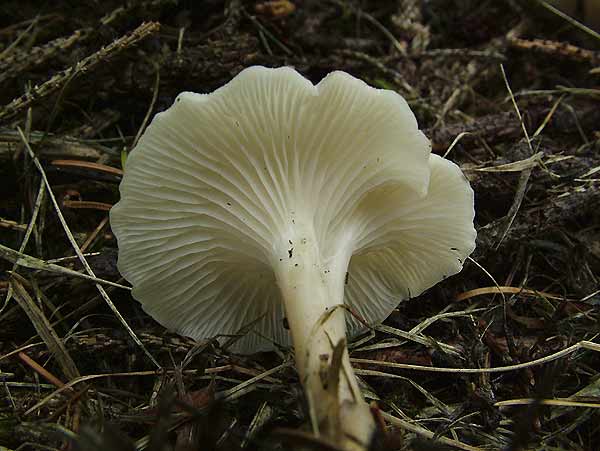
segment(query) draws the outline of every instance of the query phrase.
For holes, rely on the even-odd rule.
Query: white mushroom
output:
[[[405,100],[393,91],[375,89],[343,72],[332,72],[316,86],[290,68],[252,67],[241,72],[230,83],[208,95],[182,93],[171,108],[156,116],[127,160],[120,201],[111,211],[111,223],[119,245],[119,270],[133,284],[133,294],[146,311],[166,327],[196,339],[238,333],[245,325],[253,324],[251,330],[236,343],[236,351],[248,353],[293,343],[298,371],[310,405],[314,425],[346,449],[365,449],[375,426],[351,367],[344,344],[347,328],[352,336],[364,327],[340,306],[344,304],[369,323],[382,322],[401,300],[418,295],[445,277],[460,272],[464,260],[475,248],[473,192],[457,165],[430,153],[430,145]],[[342,371],[327,382],[326,376],[336,347]],[[284,328],[284,316],[291,330]]]

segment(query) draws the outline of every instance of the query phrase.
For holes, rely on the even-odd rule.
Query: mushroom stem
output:
[[[346,272],[352,251],[342,252],[332,260],[323,262],[313,228],[296,226],[291,240],[286,239],[286,257],[275,265],[277,281],[283,297],[286,314],[295,349],[296,366],[304,388],[310,411],[313,428],[347,450],[367,450],[376,425],[370,411],[360,391],[357,380],[350,363],[346,342],[345,310],[339,307],[343,304]]]

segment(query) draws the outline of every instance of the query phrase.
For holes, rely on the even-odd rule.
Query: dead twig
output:
[[[583,340],[567,348],[547,356],[527,362],[518,364],[498,367],[480,368],[449,368],[397,363],[355,358],[350,359],[353,364],[371,365],[375,365],[393,368],[429,372],[447,373],[470,374],[497,373],[521,370],[551,362],[571,354],[582,349],[600,352],[600,344]]]
[[[93,242],[99,234],[107,225],[109,220],[109,216],[107,214],[100,222],[98,225],[86,239],[86,241],[82,244],[81,248],[82,252],[86,252],[87,249],[91,246]]]
[[[11,262],[16,266],[22,266],[30,269],[46,271],[61,274],[65,276],[80,278],[91,281],[97,284],[101,284],[108,285],[127,290],[131,290],[131,288],[117,283],[105,280],[67,268],[47,262],[14,250],[0,244],[0,257]]]
[[[90,277],[95,277],[94,273],[74,238],[69,228],[57,202],[43,168],[30,146],[21,129],[17,128],[29,155],[41,176],[56,213],[68,239],[84,268]],[[100,283],[95,284],[102,297],[107,304],[135,342],[152,362],[156,367],[161,368],[161,366],[158,362],[146,348],[129,325],[125,319],[118,310]]]
[[[5,121],[17,115],[27,108],[61,89],[65,83],[73,78],[89,72],[101,63],[105,62],[119,53],[131,47],[150,35],[158,31],[160,25],[156,22],[149,22],[142,24],[132,32],[120,38],[93,54],[83,59],[73,66],[59,73],[40,85],[35,87],[29,92],[15,99],[7,105],[0,109],[0,122]]]
[[[40,146],[38,157],[45,159],[68,159],[89,160],[96,161],[102,158],[108,158],[112,161],[119,161],[117,153],[111,149],[95,143],[91,144],[68,138],[63,138],[53,137],[37,132],[32,132],[29,138],[31,144],[35,145],[43,141],[44,146]],[[22,145],[18,133],[11,130],[3,129],[0,132],[0,162],[9,160],[15,157],[17,149]]]
[[[22,253],[26,248],[32,233],[33,233],[45,195],[45,188],[43,182],[40,182],[33,210],[23,238],[21,244],[17,253]],[[10,301],[13,293],[12,285],[9,285],[8,291],[3,304],[0,308],[0,313],[2,313]],[[18,265],[17,260],[13,260],[12,272],[16,270]],[[0,256],[6,258],[6,255],[3,255],[4,246],[0,245]]]
[[[530,40],[512,37],[508,41],[511,47],[516,48],[520,50],[536,52],[545,55],[596,65],[600,63],[600,53],[595,51],[590,50],[579,47],[563,42],[536,39]]]
[[[74,31],[70,36],[58,38],[43,45],[34,47],[25,51],[14,52],[5,58],[0,58],[0,84],[10,79],[15,78],[24,72],[34,67],[42,64],[57,55],[57,53],[67,50],[75,44],[80,42],[89,36],[91,29],[87,28]]]
[[[13,290],[14,296],[20,306],[25,312],[38,333],[56,359],[66,377],[71,380],[78,378],[80,374],[75,363],[65,348],[63,343],[54,330],[46,317],[35,301],[31,297],[23,285],[24,280],[19,275],[12,273],[10,279],[10,283]]]
[[[86,161],[70,160],[54,160],[50,163],[54,166],[63,167],[75,167],[80,168],[89,169],[114,175],[121,176],[123,175],[123,171],[121,169],[109,166],[103,164],[90,162]]]
[[[466,451],[481,451],[484,449],[468,445],[457,440],[451,439],[444,437],[436,437],[436,434],[422,427],[396,417],[386,412],[381,412],[382,417],[387,421],[393,425],[429,439],[435,439],[442,444]]]
[[[64,200],[62,203],[64,207],[68,208],[77,209],[91,209],[95,210],[108,211],[112,208],[112,204],[102,203],[104,202],[90,201],[78,201]]]
[[[502,293],[509,294],[515,294],[528,296],[541,297],[561,301],[566,301],[565,297],[557,294],[554,294],[541,291],[509,286],[492,286],[488,287],[484,287],[467,291],[456,296],[455,301],[457,302],[488,294],[498,294]]]
[[[20,359],[32,369],[51,383],[55,386],[59,388],[63,387],[65,384],[59,379],[47,370],[40,365],[33,359],[23,352],[20,352],[17,354]]]
[[[9,229],[21,231],[21,232],[26,231],[27,227],[27,225],[23,224],[19,224],[18,222],[10,220],[3,218],[0,217],[0,228],[4,228]]]

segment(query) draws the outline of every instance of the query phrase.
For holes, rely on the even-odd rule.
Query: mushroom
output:
[[[110,212],[111,224],[119,245],[118,269],[133,286],[133,295],[147,312],[166,327],[194,339],[236,334],[249,324],[251,329],[236,342],[235,351],[246,353],[273,349],[277,345],[294,345],[297,370],[307,398],[313,427],[345,449],[366,449],[376,427],[352,369],[345,339],[364,330],[364,323],[379,323],[403,300],[418,295],[447,276],[458,273],[475,244],[473,192],[457,165],[430,152],[430,147],[406,101],[394,91],[376,89],[341,71],[331,73],[315,86],[291,68],[250,67],[210,95],[182,92],[172,107],[156,116],[127,160],[120,189],[121,199]]]

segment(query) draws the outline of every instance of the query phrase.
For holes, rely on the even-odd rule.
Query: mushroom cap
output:
[[[459,272],[475,245],[473,192],[457,165],[430,153],[431,148],[406,101],[394,91],[376,89],[343,72],[332,72],[315,86],[290,67],[272,69],[255,66],[244,70],[226,85],[207,95],[183,92],[169,109],[156,115],[128,158],[120,187],[121,199],[110,211],[111,225],[119,244],[118,269],[133,286],[133,295],[150,315],[168,328],[197,339],[237,333],[249,324],[249,332],[235,344],[239,352],[256,352],[291,343],[288,331],[283,326],[284,309],[273,268],[287,251],[287,234],[298,220],[313,227],[324,263],[345,252],[351,255],[343,301],[370,323],[384,320],[400,301],[419,294],[445,277]],[[349,333],[359,332],[361,325],[351,317],[348,321]]]

